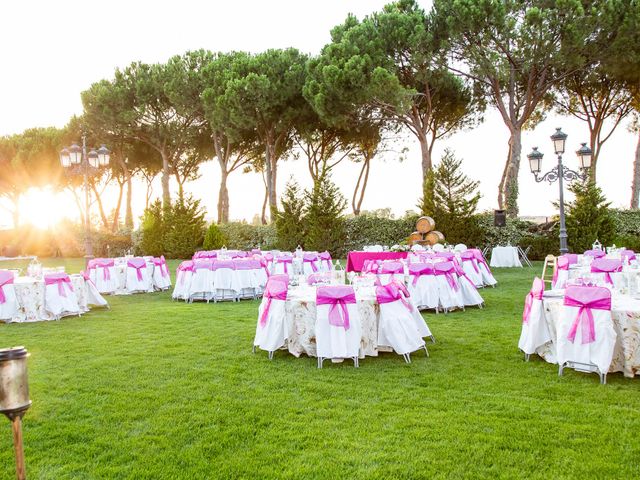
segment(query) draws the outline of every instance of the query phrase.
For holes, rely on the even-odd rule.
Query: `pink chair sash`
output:
[[[212,270],[212,260],[208,259],[198,259],[194,261],[193,262],[193,271],[200,270]]]
[[[181,286],[183,284],[184,284],[185,279],[185,275],[180,275],[180,273],[183,273],[188,271],[193,272],[195,271],[194,266],[194,262],[192,261],[185,261],[181,262],[177,269],[176,273],[176,277],[179,278]]]
[[[448,283],[454,291],[458,291],[459,287],[453,275],[455,274],[455,270],[454,266],[452,262],[441,262],[434,265],[434,272],[436,276],[445,276]]]
[[[332,265],[332,258],[329,252],[327,251],[319,253],[319,257],[322,264],[324,262],[327,266],[327,268],[331,269]]]
[[[163,258],[154,258],[153,261],[154,266],[159,268],[160,269],[160,273],[162,277],[166,277],[168,274],[166,267],[166,263],[165,263]]]
[[[49,274],[45,275],[44,279],[45,285],[52,285],[57,284],[58,294],[63,297],[67,297],[66,291],[64,287],[64,283],[68,285],[70,290],[73,291],[73,287],[69,275],[60,273],[62,274]]]
[[[409,297],[409,293],[404,286],[398,282],[392,282],[386,285],[376,287],[376,298],[378,304],[384,304],[400,301],[410,313],[414,310],[411,304],[407,299]]]
[[[379,273],[384,274],[396,274],[404,272],[404,265],[400,262],[390,261],[392,262],[383,262],[380,269]]]
[[[317,305],[330,305],[329,314],[329,324],[335,326],[342,327],[347,331],[350,327],[347,304],[356,304],[356,299],[354,289],[350,286],[328,286],[326,287],[318,287],[316,295],[316,301]]]
[[[570,266],[570,265],[577,264],[578,260],[577,254],[565,254],[558,257],[556,265],[556,269],[554,270],[553,277],[553,284],[557,283],[558,273],[560,270],[564,270],[568,271]]]
[[[276,260],[277,263],[281,263],[284,265],[284,269],[285,273],[288,273],[288,264],[292,264],[293,260],[292,257],[284,256],[282,257],[278,257]]]
[[[3,288],[5,285],[9,285],[14,283],[14,272],[6,270],[0,270],[0,304],[4,304],[6,301],[6,297]]]
[[[212,263],[212,270],[214,271],[220,269],[230,269],[235,270],[235,261],[233,260],[214,260]]]
[[[624,260],[625,258],[629,261],[636,260],[636,256],[633,250],[624,250],[622,251],[621,252],[621,256]]]
[[[435,255],[435,257],[442,258],[444,258],[450,261],[453,261],[455,258],[455,254],[450,252],[437,252]]]
[[[579,307],[579,310],[568,334],[568,340],[573,343],[576,335],[578,326],[582,323],[582,344],[587,344],[595,341],[595,327],[592,309],[603,310],[611,310],[611,294],[608,289],[600,287],[585,287],[576,286],[568,287],[565,292],[564,305]]]
[[[266,298],[266,304],[260,319],[260,326],[263,328],[267,325],[268,315],[273,299],[282,300],[287,300],[287,294],[289,279],[288,275],[274,275],[268,280],[265,290],[263,294],[263,298]]]
[[[110,268],[115,266],[115,261],[112,259],[96,259],[95,263],[93,268],[102,268],[103,280],[111,280]]]
[[[536,277],[533,282],[532,288],[525,298],[525,304],[522,319],[522,323],[525,324],[529,322],[531,310],[533,305],[533,300],[542,300],[544,291],[544,282],[540,278]]]
[[[127,266],[135,269],[138,281],[142,281],[143,277],[141,271],[144,267],[146,270],[146,261],[142,258],[133,258],[127,261]]]
[[[616,259],[596,258],[591,264],[591,273],[604,273],[604,277],[606,282],[613,285],[612,277],[611,279],[610,273],[614,272],[618,272],[622,271],[622,262]]]
[[[473,281],[468,277],[464,271],[464,270],[458,263],[454,262],[452,262],[454,267],[454,269],[459,278],[464,278],[475,290],[475,285]]]
[[[318,271],[316,263],[318,259],[318,255],[311,253],[307,253],[303,254],[303,262],[306,263],[310,263],[313,272],[317,272]]]
[[[409,275],[413,276],[412,284],[415,288],[420,277],[424,275],[434,275],[434,270],[432,265],[424,263],[414,263],[409,265],[408,269],[409,271]]]
[[[595,258],[600,258],[605,256],[606,254],[604,251],[600,250],[589,250],[584,252],[584,255],[591,256]]]
[[[476,257],[474,252],[470,250],[468,250],[461,253],[460,256],[462,262],[471,262],[472,265],[476,273],[480,273],[476,262],[472,262]]]
[[[488,265],[482,253],[483,252],[478,249],[469,249],[469,251],[473,252],[475,258],[477,263],[484,265],[486,269],[490,272],[489,266]]]

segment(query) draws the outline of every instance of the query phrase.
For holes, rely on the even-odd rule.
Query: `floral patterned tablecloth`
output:
[[[286,319],[289,335],[287,347],[290,353],[297,357],[303,354],[312,357],[316,357],[316,345],[315,334],[316,312],[315,287],[297,287],[289,290],[286,306]],[[379,347],[377,343],[379,310],[376,300],[375,287],[361,287],[356,290],[357,309],[360,317],[362,334],[360,352],[360,357],[369,356],[377,356],[379,351],[393,351],[388,347]]]
[[[613,326],[617,336],[612,361],[609,372],[622,372],[627,377],[633,377],[640,373],[640,301],[631,297],[614,293],[612,300],[612,312]],[[559,297],[544,297],[543,302],[545,318],[549,329],[552,341],[538,348],[537,353],[549,363],[557,363],[555,344],[557,337],[556,327],[559,322],[563,305],[563,299]]]
[[[47,312],[45,306],[45,285],[43,280],[39,280],[31,277],[19,277],[14,280],[14,288],[19,308],[19,312],[18,316],[12,319],[11,322],[33,322],[40,321],[55,320],[55,317]],[[77,296],[81,314],[89,311],[87,299],[87,289],[84,278],[80,275],[70,275],[72,286]]]

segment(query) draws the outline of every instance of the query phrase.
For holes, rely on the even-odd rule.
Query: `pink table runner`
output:
[[[407,252],[373,252],[353,251],[348,253],[346,271],[349,272],[353,271],[361,273],[363,265],[366,260],[391,260],[406,259],[408,254]]]

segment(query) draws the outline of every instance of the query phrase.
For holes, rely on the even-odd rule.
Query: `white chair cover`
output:
[[[126,288],[128,293],[143,292],[153,292],[153,287],[151,275],[147,266],[147,261],[143,258],[138,257],[136,258],[127,259],[126,278]]]
[[[352,358],[357,367],[361,338],[361,324],[354,291],[351,286],[326,286],[317,288],[316,301],[316,310],[317,314],[315,327],[316,335],[317,354],[320,366],[323,358],[340,359]]]
[[[168,290],[171,286],[171,279],[164,255],[159,258],[154,258],[153,261],[154,266],[152,279],[155,289],[163,291]]]
[[[213,272],[214,301],[223,300],[237,300],[241,289],[236,272],[234,262],[231,260],[214,260],[212,264]]]
[[[272,358],[273,352],[278,349],[284,346],[288,336],[286,318],[286,302],[289,279],[287,275],[273,275],[268,281],[259,310],[258,319],[253,346],[269,352],[269,357]]]
[[[441,244],[437,243],[432,246],[432,250],[435,252],[440,252],[444,251],[444,246]]]
[[[452,262],[445,261],[434,264],[434,269],[438,290],[439,304],[445,312],[457,308],[464,308],[464,304],[460,290],[459,282]]]
[[[86,272],[82,271],[81,274],[84,278],[87,298],[86,299],[87,305],[102,306],[108,307],[108,303],[105,298],[101,295],[96,286],[90,278]]]
[[[80,310],[76,293],[72,287],[70,277],[66,274],[50,274],[44,276],[45,288],[45,310],[59,320],[62,315],[80,314]]]
[[[7,270],[0,270],[0,320],[6,321],[7,323],[11,322],[13,318],[17,317],[18,313],[18,304],[13,284],[14,278],[14,273]]]
[[[495,286],[497,283],[497,281],[492,274],[487,263],[482,253],[479,249],[470,249],[474,253],[477,265],[480,271],[482,276],[483,284],[487,286]]]
[[[288,275],[293,275],[293,257],[289,254],[276,257],[273,261],[273,273],[279,275],[285,274]]]
[[[484,304],[484,300],[479,293],[473,281],[467,276],[462,267],[455,263],[454,266],[458,279],[458,284],[460,288],[459,292],[464,306],[481,306]]]
[[[460,259],[461,265],[463,270],[467,276],[474,284],[478,288],[485,286],[483,280],[483,275],[480,269],[474,253],[473,251],[466,250],[460,254]]]
[[[189,300],[189,295],[190,287],[194,269],[194,261],[183,261],[177,269],[176,276],[176,281],[172,295],[173,300]]]
[[[213,298],[214,294],[212,264],[212,260],[208,259],[199,259],[193,261],[193,272],[191,276],[190,282],[188,282],[188,295],[189,301],[198,300],[204,300],[208,301]]]
[[[256,298],[259,292],[258,278],[257,276],[258,272],[263,271],[261,267],[260,262],[252,259],[238,259],[234,261],[235,272],[237,283],[237,293],[240,298]]]
[[[118,288],[118,277],[114,259],[95,259],[89,266],[89,275],[95,286],[98,291],[103,294],[110,294],[115,293]]]
[[[523,313],[521,333],[518,344],[518,348],[525,353],[526,357],[536,352],[537,348],[552,340],[549,332],[547,323],[545,319],[542,298],[544,291],[544,283],[540,278],[536,277],[533,282],[531,290],[527,295],[525,301],[525,305]]]
[[[376,288],[376,296],[380,311],[378,330],[378,346],[391,346],[395,352],[405,356],[405,360],[409,361],[408,354],[426,346],[418,327],[413,313],[416,309],[403,294],[401,285],[392,283]]]
[[[567,362],[576,369],[581,370],[574,364],[592,365],[598,368],[601,379],[605,378],[611,364],[616,337],[611,315],[611,294],[608,289],[599,287],[568,287],[565,292],[565,303],[560,321],[557,327],[557,355],[560,372]]]
[[[455,245],[454,250],[454,251],[459,253],[463,252],[467,250],[467,246],[464,244],[458,243],[460,244]]]
[[[438,285],[433,269],[433,264],[427,263],[415,263],[409,265],[409,278],[408,289],[414,304],[420,309],[433,309],[437,310],[439,306]]]

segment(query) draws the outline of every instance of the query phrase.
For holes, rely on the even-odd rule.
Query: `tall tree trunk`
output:
[[[184,200],[184,189],[183,184],[185,180],[180,178],[180,177],[177,173],[175,176],[177,184],[178,184],[178,196],[181,201]]]
[[[105,213],[103,205],[99,194],[94,184],[91,184],[91,188],[94,193],[99,210],[100,215],[103,226],[105,230],[109,230],[109,222]]]
[[[370,164],[371,158],[366,156],[363,160],[363,164],[354,191],[352,201],[352,207],[354,215],[357,216],[361,213],[361,207],[363,200],[368,181],[369,171],[370,173]]]
[[[163,205],[166,209],[171,205],[170,186],[170,179],[169,160],[165,151],[161,151],[162,163],[162,171],[161,176],[162,190]]]
[[[227,185],[228,173],[226,169],[221,160],[220,159],[221,176],[218,200],[218,206],[217,210],[218,216],[218,224],[227,223],[229,220],[229,195]]]
[[[120,216],[120,209],[121,209],[123,193],[124,189],[125,181],[121,182],[123,183],[119,183],[119,190],[117,202],[114,211],[111,229],[112,233],[116,233],[118,229]]]
[[[590,128],[590,147],[592,151],[592,160],[591,167],[589,171],[589,175],[591,180],[595,183],[596,181],[596,169],[599,156],[601,148],[601,146],[598,140],[603,124],[601,119],[596,118],[593,123],[593,127]]]
[[[125,223],[125,227],[129,230],[133,230],[134,224],[133,218],[132,203],[132,178],[130,173],[127,169],[126,173],[127,175],[127,187],[126,202]]]
[[[261,212],[261,222],[263,225],[267,225],[266,211],[268,203],[269,196],[268,185],[266,180],[266,176],[263,174],[262,176],[263,182],[265,186],[265,194]]]
[[[634,168],[633,170],[632,191],[631,201],[630,208],[635,209],[639,209],[640,197],[640,128],[638,131],[638,140],[633,164]]]
[[[265,169],[267,188],[268,203],[272,214],[277,209],[276,179],[276,161],[277,163],[275,142],[270,141],[268,140],[266,144],[265,165]]]
[[[421,150],[421,164],[422,170],[423,190],[427,180],[427,176],[432,167],[432,160],[431,149],[428,141],[426,135],[423,134],[418,136],[419,141]]]
[[[520,163],[521,149],[521,128],[512,128],[509,143],[509,156],[503,174],[503,181],[501,182],[498,200],[499,206],[507,210],[507,215],[511,218],[516,218],[518,214],[518,176]]]

